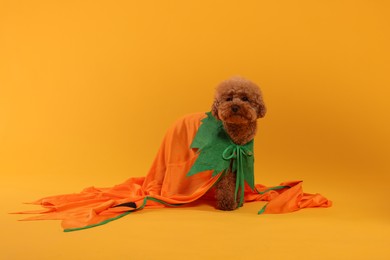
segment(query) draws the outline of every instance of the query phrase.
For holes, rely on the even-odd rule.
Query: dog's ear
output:
[[[211,110],[212,114],[215,118],[219,120],[218,111],[218,109],[219,103],[217,99],[215,99],[212,105]]]
[[[266,107],[263,101],[264,100],[260,100],[260,102],[258,104],[258,118],[260,118],[264,117],[267,111]]]

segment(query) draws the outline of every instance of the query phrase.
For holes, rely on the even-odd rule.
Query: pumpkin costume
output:
[[[17,212],[25,214],[41,214],[23,220],[62,220],[62,226],[66,232],[88,228],[104,224],[122,217],[132,212],[143,209],[170,206],[176,206],[193,202],[200,199],[213,198],[214,191],[213,186],[226,171],[232,161],[232,167],[236,174],[236,199],[240,191],[240,207],[244,202],[259,201],[270,201],[257,213],[286,213],[309,207],[331,207],[331,202],[319,194],[307,194],[302,191],[302,181],[286,182],[274,187],[267,187],[254,183],[254,170],[253,141],[241,146],[234,144],[224,130],[221,122],[216,119],[209,113],[197,113],[185,117],[177,121],[167,132],[147,176],[131,178],[123,183],[110,188],[98,188],[92,187],[84,189],[81,193],[52,196],[44,198],[32,203],[40,205],[45,209],[34,211]]]

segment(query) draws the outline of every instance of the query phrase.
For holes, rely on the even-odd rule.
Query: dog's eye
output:
[[[225,100],[228,101],[232,101],[234,99],[231,97],[229,97]]]
[[[248,97],[244,96],[240,99],[243,101],[248,102],[249,101]]]

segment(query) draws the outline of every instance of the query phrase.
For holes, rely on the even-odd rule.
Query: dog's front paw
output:
[[[238,205],[237,201],[239,201],[239,198],[235,199],[235,189],[236,177],[234,173],[230,171],[229,171],[223,175],[220,179],[216,186],[216,208],[220,210],[229,211],[237,209]]]
[[[223,198],[225,199],[218,200],[216,204],[216,208],[220,210],[229,211],[231,211],[237,209],[238,205],[238,203],[233,199],[234,200]]]

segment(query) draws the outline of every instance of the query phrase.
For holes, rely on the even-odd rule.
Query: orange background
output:
[[[1,222],[2,259],[183,259],[247,259],[251,258],[296,259],[390,259],[389,155],[390,151],[389,6],[386,1],[80,1],[2,1],[0,5],[0,171],[2,179],[0,186],[2,206]],[[246,204],[242,209],[232,212],[220,212],[207,205],[191,208],[150,210],[131,215],[101,227],[73,233],[61,233],[58,221],[30,222],[16,222],[21,217],[5,213],[30,208],[19,203],[49,195],[77,192],[88,186],[112,186],[132,176],[142,176],[146,174],[166,129],[174,120],[188,113],[210,110],[215,85],[232,75],[242,75],[261,85],[269,113],[262,119],[255,145],[256,159],[256,182],[268,185],[278,185],[281,181],[303,179],[306,192],[319,192],[334,201],[334,207],[327,209],[310,209],[286,215],[256,215],[262,203]]]

